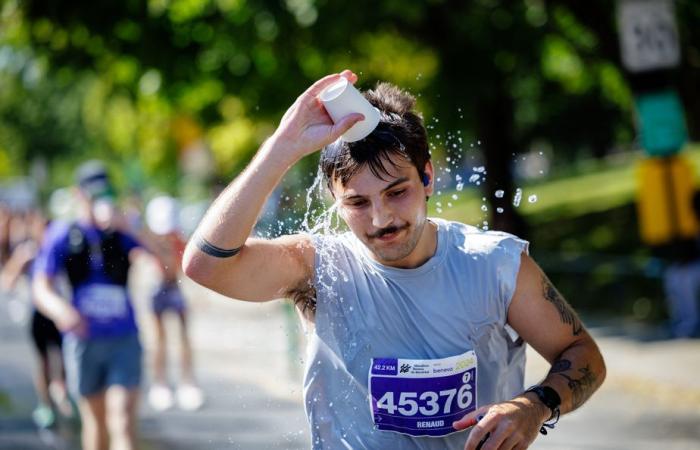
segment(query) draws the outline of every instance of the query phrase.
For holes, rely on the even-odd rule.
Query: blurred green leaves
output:
[[[612,145],[615,139],[631,136],[631,94],[602,30],[611,30],[594,26],[602,21],[562,1],[524,0],[520,2],[485,0],[466,2],[439,0],[420,2],[358,0],[352,4],[327,0],[159,0],[115,2],[99,6],[85,0],[60,3],[8,0],[0,6],[0,154],[4,166],[21,173],[35,157],[74,162],[91,155],[139,163],[157,180],[167,174],[176,180],[177,159],[183,150],[175,134],[180,118],[189,116],[211,148],[219,175],[228,179],[244,165],[287,107],[310,82],[332,71],[350,68],[360,74],[360,86],[367,89],[377,80],[391,81],[418,95],[423,111],[442,118],[435,131],[458,127],[468,136],[475,136],[480,106],[505,92],[513,101],[515,151],[525,150],[534,139],[547,140],[563,146],[557,154],[568,154],[569,146]],[[595,137],[577,130],[591,118],[601,118]],[[604,11],[612,24],[612,9],[597,1],[587,11]]]

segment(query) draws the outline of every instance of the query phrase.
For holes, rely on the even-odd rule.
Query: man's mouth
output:
[[[393,240],[403,230],[408,228],[408,223],[399,227],[393,226],[382,229],[368,236],[372,239],[376,239],[384,242]]]

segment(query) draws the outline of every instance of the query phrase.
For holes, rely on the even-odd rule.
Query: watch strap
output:
[[[561,399],[556,390],[548,386],[535,385],[524,392],[526,393],[530,392],[534,393],[543,404],[550,409],[551,413],[550,417],[545,422],[540,429],[540,432],[544,435],[548,434],[546,428],[553,429],[555,424],[559,421],[561,400]]]

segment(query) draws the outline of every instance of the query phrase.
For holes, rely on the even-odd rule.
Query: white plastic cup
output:
[[[380,118],[380,114],[379,110],[371,105],[353,85],[346,78],[341,77],[338,81],[327,87],[320,95],[320,99],[335,124],[344,117],[352,113],[360,113],[364,115],[365,119],[358,122],[342,135],[341,140],[348,142],[352,142],[360,140],[366,137],[375,129],[379,122]]]

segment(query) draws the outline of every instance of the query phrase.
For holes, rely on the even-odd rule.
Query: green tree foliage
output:
[[[613,144],[633,139],[630,90],[618,62],[614,10],[608,1],[598,0],[576,6],[564,1],[432,0],[417,3],[395,0],[342,2],[327,0],[128,0],[117,2],[6,0],[0,12],[0,157],[22,171],[25,163],[40,154],[53,160],[70,161],[96,154],[123,162],[138,161],[154,179],[169,177],[175,183],[182,135],[201,135],[211,146],[218,175],[227,180],[245,164],[262,140],[272,131],[283,111],[307,84],[325,74],[348,67],[360,74],[360,86],[367,89],[378,79],[391,81],[417,94],[434,135],[453,136],[460,130],[463,151],[470,142],[480,140],[488,170],[487,189],[512,191],[512,155],[529,150],[534,141],[550,142],[558,159],[572,159],[583,153],[603,155]],[[692,2],[680,2],[683,37],[693,35],[688,57],[697,67],[697,32],[690,24],[700,16]],[[506,212],[493,218],[495,227],[518,231],[518,217],[506,195],[503,199],[488,198]],[[434,138],[435,150],[440,155],[451,142]]]

